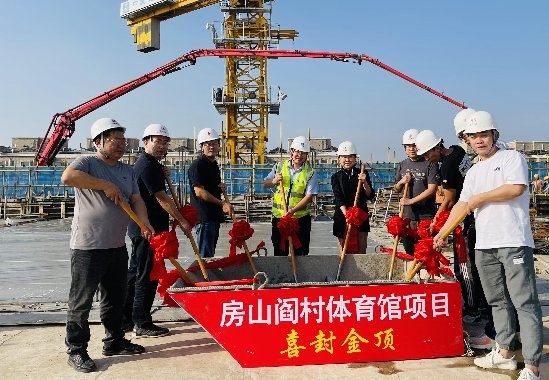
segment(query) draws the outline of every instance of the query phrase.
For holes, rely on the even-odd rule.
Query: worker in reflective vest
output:
[[[304,136],[298,136],[291,142],[291,159],[277,164],[264,179],[264,188],[276,188],[273,198],[272,217],[272,233],[271,238],[275,256],[286,256],[290,253],[287,241],[282,249],[280,245],[281,241],[281,235],[277,225],[281,218],[286,214],[285,210],[294,217],[298,218],[299,228],[297,234],[301,247],[295,249],[295,255],[307,255],[309,251],[311,224],[311,211],[310,204],[318,193],[319,185],[317,176],[307,160],[310,149],[309,141]],[[280,182],[283,186],[286,197],[282,197]],[[283,204],[286,199],[286,205]]]

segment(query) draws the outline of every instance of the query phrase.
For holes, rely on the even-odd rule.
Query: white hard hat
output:
[[[340,142],[337,153],[338,156],[345,155],[356,155],[357,153],[356,149],[353,143],[349,141],[345,141],[341,143]]]
[[[304,137],[302,136],[298,136],[293,139],[290,148],[296,150],[303,152],[309,153],[310,151],[310,144],[308,140]]]
[[[415,145],[416,143],[417,153],[418,155],[422,155],[439,144],[441,143],[442,139],[435,134],[432,130],[423,130],[417,134]]]
[[[199,146],[205,142],[216,140],[219,140],[220,138],[218,134],[214,129],[210,128],[205,128],[201,130],[200,130],[197,137],[197,143]]]
[[[457,113],[453,121],[455,129],[455,132],[457,136],[465,130],[466,126],[467,119],[474,113],[477,111],[471,108],[466,108]]]
[[[497,132],[497,125],[494,119],[490,113],[485,111],[478,111],[473,114],[467,119],[466,127],[464,132],[468,134],[472,134],[485,131],[496,130]]]
[[[415,144],[417,133],[418,135],[418,130],[416,129],[410,129],[404,132],[402,140],[403,140],[403,145],[410,145]]]
[[[111,129],[121,129],[124,133],[126,129],[119,124],[115,119],[109,118],[100,118],[93,123],[91,127],[91,137],[93,141],[100,135],[104,132]]]
[[[170,139],[169,133],[167,129],[164,125],[160,124],[149,124],[144,131],[142,139],[144,140],[149,137],[152,136],[162,136],[166,137]]]

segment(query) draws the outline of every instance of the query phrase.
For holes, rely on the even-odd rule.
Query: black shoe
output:
[[[169,334],[169,329],[162,327],[156,325],[152,323],[149,324],[146,324],[140,327],[136,327],[133,332],[134,339],[135,338],[158,337],[165,336]]]
[[[145,352],[145,348],[143,346],[131,343],[129,340],[123,338],[118,340],[109,347],[107,348],[104,347],[102,351],[103,355],[107,356],[118,355],[128,355],[141,354]]]
[[[96,367],[95,363],[89,356],[86,350],[77,352],[69,354],[68,364],[76,370],[80,372],[89,373],[87,372],[95,371]]]

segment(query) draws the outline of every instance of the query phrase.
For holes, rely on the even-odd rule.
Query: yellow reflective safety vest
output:
[[[307,184],[314,173],[314,169],[310,166],[308,162],[305,162],[301,170],[294,177],[292,183],[290,180],[291,175],[289,165],[289,159],[282,164],[282,172],[284,192],[285,192],[288,209],[296,206],[305,195]],[[272,212],[274,217],[281,218],[284,216],[284,208],[283,199],[279,184],[276,191],[273,196],[273,203]],[[307,215],[311,213],[310,203],[305,209],[297,211],[292,215],[298,218]]]

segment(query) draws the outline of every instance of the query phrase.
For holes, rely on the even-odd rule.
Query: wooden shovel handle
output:
[[[257,274],[257,270],[254,263],[248,247],[246,241],[243,241],[243,246],[254,275]],[[223,192],[224,200],[230,204],[230,202],[225,189]],[[233,222],[237,222],[236,217],[233,211],[231,211],[231,217],[233,221]]]
[[[189,239],[190,242],[197,261],[201,270],[203,276],[206,281],[209,281],[208,274],[204,263],[201,256],[200,257],[199,251],[193,236],[191,232],[184,231],[185,236]],[[181,209],[181,205],[179,201],[175,192],[173,184],[170,178],[165,175],[165,178],[167,183],[174,202],[179,211]]]
[[[394,239],[393,251],[392,252],[389,271],[389,280],[391,280],[393,275],[395,259],[398,245],[400,238],[397,234]],[[404,184],[403,198],[407,198],[409,184],[408,182]],[[404,211],[404,206],[400,205],[399,213],[399,217],[402,218]]]
[[[119,203],[120,206],[128,215],[140,228],[142,230],[150,233],[152,232],[139,218],[131,208],[124,200],[120,200]],[[179,272],[181,276],[186,283],[194,286],[195,282],[192,279],[182,267],[176,259],[170,256],[169,260]]]

